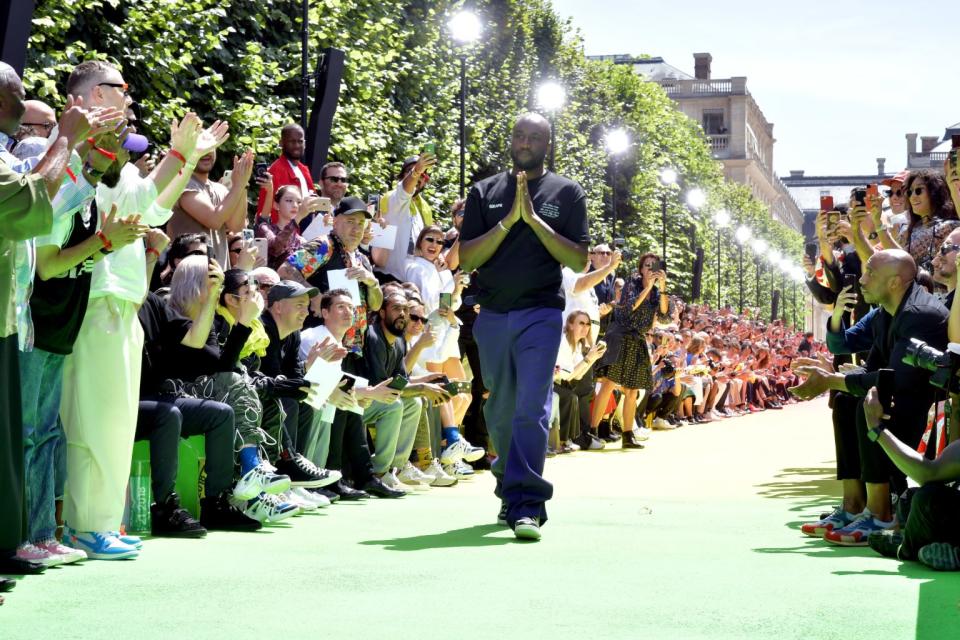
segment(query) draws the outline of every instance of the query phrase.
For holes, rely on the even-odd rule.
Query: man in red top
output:
[[[307,193],[314,190],[314,183],[310,174],[309,167],[300,162],[305,146],[305,138],[303,129],[298,124],[292,123],[284,126],[281,131],[280,143],[281,155],[268,169],[273,179],[273,187],[275,191],[283,186],[290,185],[299,187],[302,197],[306,197]],[[257,217],[267,214],[262,211],[266,194],[265,189],[261,188],[258,196]],[[277,223],[276,210],[270,212],[272,222]]]

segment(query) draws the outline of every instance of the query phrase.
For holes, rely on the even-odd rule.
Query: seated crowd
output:
[[[951,343],[960,342],[960,306],[955,299],[960,241],[960,177],[957,172],[957,135],[954,148],[944,163],[942,174],[932,170],[907,171],[852,191],[848,202],[834,207],[829,200],[817,218],[815,243],[809,245],[805,263],[811,295],[831,312],[825,334],[829,353],[796,360],[794,370],[806,380],[792,391],[803,399],[829,391],[836,447],[837,477],[842,486],[842,503],[816,521],[801,525],[802,533],[837,545],[868,546],[885,556],[919,562],[937,570],[960,570],[960,491],[960,452],[955,407],[960,385],[957,375],[960,353],[939,355]]]

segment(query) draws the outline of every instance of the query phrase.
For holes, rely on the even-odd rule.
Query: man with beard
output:
[[[373,248],[372,252],[373,260],[379,271],[386,276],[386,280],[404,281],[407,261],[413,254],[416,240],[424,227],[433,224],[432,210],[421,194],[431,178],[427,172],[438,162],[435,155],[424,153],[419,156],[413,156],[406,159],[402,165],[397,186],[386,198],[386,211],[384,218],[387,224],[397,226],[395,245],[392,249]]]
[[[330,212],[337,208],[347,192],[349,181],[348,171],[343,163],[337,162],[327,162],[320,170],[320,196],[330,199]],[[318,213],[311,212],[298,224],[302,233],[307,229]]]
[[[303,129],[297,124],[286,124],[282,129],[280,141],[281,155],[267,170],[272,176],[272,186],[274,193],[281,187],[287,185],[297,186],[303,198],[315,190],[314,184],[308,167],[300,161],[305,148],[305,138]],[[261,188],[258,197],[257,216],[270,216],[270,221],[277,223],[275,211],[263,211],[266,194],[266,188]]]
[[[497,522],[511,526],[519,539],[539,540],[541,526],[547,519],[545,503],[552,495],[552,485],[542,478],[552,404],[553,369],[561,341],[563,301],[561,266],[567,266],[579,273],[586,265],[589,240],[585,191],[576,183],[545,170],[544,161],[550,146],[550,126],[546,119],[537,114],[524,114],[514,124],[511,145],[513,168],[480,182],[469,193],[461,234],[460,261],[464,271],[477,270],[478,300],[481,310],[472,328],[479,348],[485,384],[491,391],[483,412],[498,457],[492,466],[502,504]]]
[[[239,233],[246,225],[247,205],[247,187],[253,168],[253,152],[248,150],[234,160],[230,188],[209,179],[209,175],[216,162],[217,154],[213,151],[201,157],[190,179],[173,209],[173,214],[167,224],[167,234],[171,239],[187,233],[204,234],[208,237],[208,253],[222,265],[230,265],[227,232]]]

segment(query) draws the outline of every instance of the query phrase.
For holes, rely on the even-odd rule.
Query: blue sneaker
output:
[[[88,558],[102,560],[136,559],[140,552],[133,546],[125,544],[109,532],[79,532],[65,526],[63,541],[66,545],[85,552]]]
[[[108,533],[122,542],[139,550],[143,548],[143,540],[137,536],[126,534],[122,534],[118,531],[112,531]]]
[[[891,529],[896,525],[896,519],[886,522],[876,519],[869,510],[867,508],[850,523],[842,528],[831,530],[824,535],[824,540],[830,543],[843,546],[867,546],[870,533]]]

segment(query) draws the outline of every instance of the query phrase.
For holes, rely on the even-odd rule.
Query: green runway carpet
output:
[[[773,412],[653,434],[646,451],[579,453],[548,460],[547,475],[556,485],[541,543],[517,543],[509,531],[493,525],[499,503],[491,496],[492,478],[484,473],[468,483],[398,500],[334,505],[318,515],[304,515],[256,534],[211,534],[203,541],[148,540],[139,560],[89,563],[50,570],[43,576],[24,578],[0,610],[0,639],[176,638],[499,639],[689,638],[932,639],[960,638],[960,574],[941,574],[882,558],[865,548],[843,549],[801,536],[798,525],[836,503],[837,483],[832,480],[833,441],[825,402],[819,400]]]

